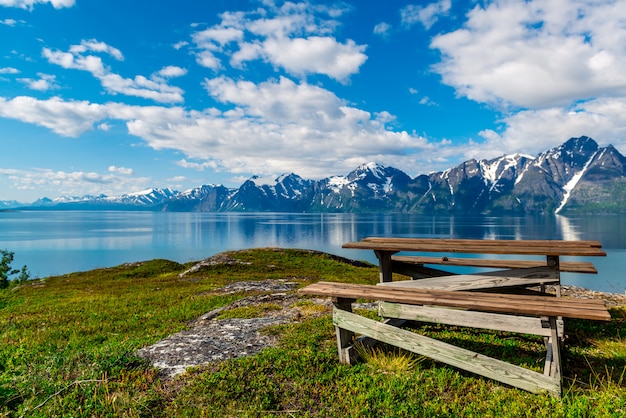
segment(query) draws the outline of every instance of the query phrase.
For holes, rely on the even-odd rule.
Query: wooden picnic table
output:
[[[344,243],[343,248],[373,250],[379,261],[381,283],[392,282],[393,272],[420,279],[419,283],[406,282],[403,286],[417,286],[423,288],[459,290],[474,290],[495,288],[541,286],[542,292],[547,284],[554,284],[557,288],[557,295],[560,296],[560,272],[598,273],[591,262],[571,261],[562,261],[560,257],[567,256],[583,257],[594,256],[606,256],[599,241],[584,240],[578,241],[554,240],[479,240],[457,239],[407,238],[369,237],[357,242]],[[426,265],[475,267],[480,268],[499,268],[503,270],[493,272],[457,275],[438,268],[427,267]],[[485,259],[487,255],[512,256],[541,256],[539,260]],[[438,257],[418,255],[394,256],[398,252],[421,253],[440,253]],[[450,256],[459,253],[475,256],[462,258]]]
[[[462,369],[532,392],[546,391],[556,396],[562,395],[560,346],[564,339],[563,317],[607,321],[611,318],[603,301],[560,298],[545,293],[546,284],[554,284],[557,289],[556,296],[560,297],[560,273],[564,271],[597,273],[592,263],[584,261],[561,261],[562,256],[606,256],[598,241],[529,240],[476,240],[373,237],[344,244],[343,248],[374,250],[380,263],[380,283],[376,286],[320,282],[299,290],[304,294],[332,297],[335,307],[333,313],[340,361],[350,364],[359,358],[354,336],[361,335],[360,342],[369,344],[380,341],[400,347]],[[546,349],[546,356],[543,373],[537,372],[399,328],[407,321],[419,321],[543,336]],[[358,298],[379,300],[379,313],[385,320],[380,322],[352,313],[351,305]],[[425,265],[494,268],[501,270],[469,274],[455,274]],[[538,260],[485,259],[484,255],[506,255],[539,256]],[[410,280],[393,281],[393,273],[411,276]],[[479,255],[479,258],[449,257],[458,253]],[[400,252],[417,253],[419,255],[393,255]],[[540,286],[539,291],[529,292],[527,288]],[[423,253],[438,253],[438,256],[424,256]]]

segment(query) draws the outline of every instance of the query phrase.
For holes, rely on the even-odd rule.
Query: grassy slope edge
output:
[[[256,249],[230,254],[242,263],[210,265],[182,278],[178,275],[190,267],[162,259],[54,277],[0,291],[0,416],[286,416],[524,416],[624,416],[626,412],[626,380],[625,307],[612,309],[613,319],[609,325],[585,321],[567,321],[570,337],[564,359],[565,393],[561,400],[517,390],[423,359],[410,370],[389,372],[361,364],[350,367],[337,363],[334,329],[329,314],[266,330],[281,337],[279,346],[267,349],[257,355],[200,367],[172,381],[164,381],[150,365],[133,354],[135,350],[182,329],[191,320],[216,307],[226,305],[247,294],[221,295],[213,291],[226,283],[252,280],[287,279],[305,284],[318,280],[372,283],[378,279],[377,267],[357,267],[323,254],[297,250]],[[425,325],[419,331],[538,370],[542,369],[542,341],[536,337]]]

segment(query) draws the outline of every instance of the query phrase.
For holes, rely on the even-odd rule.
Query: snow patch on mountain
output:
[[[580,171],[574,174],[568,183],[563,187],[564,195],[562,200],[559,206],[554,212],[558,214],[563,208],[567,203],[572,192],[594,159],[598,152],[596,151],[588,160]]]

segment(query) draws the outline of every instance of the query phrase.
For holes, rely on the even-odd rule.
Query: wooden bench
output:
[[[531,260],[488,259],[476,258],[455,258],[443,256],[444,257],[410,256],[392,256],[391,259],[397,262],[417,265],[421,266],[425,264],[473,267],[513,269],[539,267],[546,266],[546,262]],[[571,262],[561,261],[560,266],[560,272],[568,272],[594,274],[598,273],[593,263],[587,262]]]
[[[468,371],[535,393],[546,391],[555,396],[561,396],[561,357],[557,321],[559,317],[607,321],[611,318],[604,301],[557,298],[550,296],[537,296],[395,287],[390,284],[383,286],[320,282],[299,290],[300,294],[332,297],[334,305],[333,315],[340,361],[351,365],[359,357],[353,343],[356,334],[399,347],[464,370]],[[543,373],[537,372],[420,335],[395,326],[405,320],[414,320],[477,328],[491,329],[543,336],[547,352]],[[386,322],[375,321],[352,313],[351,304],[357,299],[381,300],[379,311],[382,317],[387,318]]]

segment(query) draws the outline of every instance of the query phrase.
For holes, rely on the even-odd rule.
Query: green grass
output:
[[[566,325],[570,338],[563,357],[565,389],[563,399],[531,394],[424,359],[400,372],[388,372],[370,362],[347,367],[337,362],[335,335],[330,315],[303,315],[304,321],[270,328],[265,331],[280,337],[280,344],[256,355],[199,367],[171,381],[163,380],[147,363],[133,354],[136,350],[186,327],[188,322],[213,309],[227,305],[247,294],[222,295],[215,290],[227,283],[253,280],[286,279],[307,284],[318,280],[375,283],[379,275],[376,267],[354,267],[324,255],[295,250],[265,250],[242,251],[232,255],[243,263],[208,267],[180,279],[179,274],[191,266],[160,260],[53,277],[0,291],[0,416],[159,416],[264,416],[466,416],[573,416],[624,416],[626,412],[626,387],[625,308],[612,309],[612,322],[568,321]],[[543,341],[536,337],[425,324],[419,332],[537,370],[542,368]],[[251,309],[232,309],[221,313],[231,317],[250,317],[278,307],[270,303]],[[315,314],[322,310],[304,298],[297,304]]]

